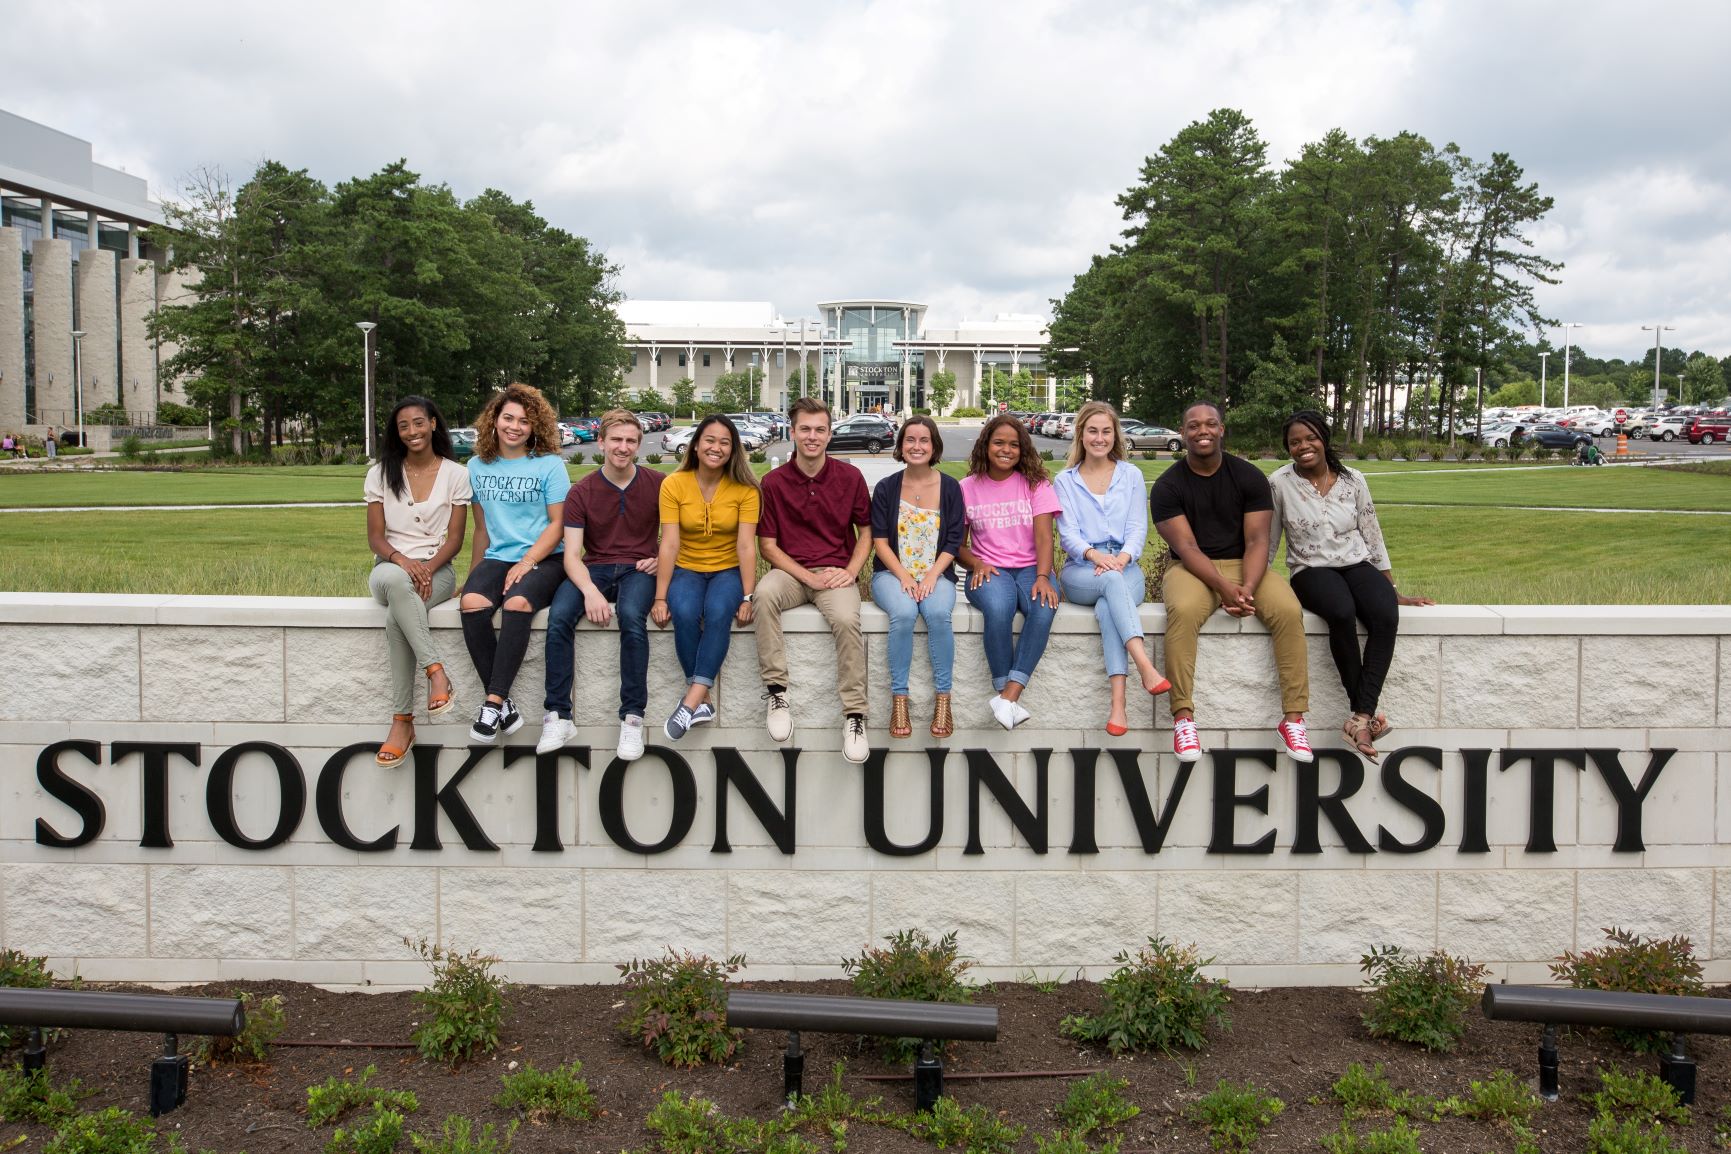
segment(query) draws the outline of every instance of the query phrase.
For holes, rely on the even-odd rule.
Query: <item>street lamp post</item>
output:
[[[81,356],[81,341],[88,334],[82,330],[74,330],[71,334],[74,341],[75,403],[78,431],[78,444],[81,448],[85,446],[85,428],[84,409],[82,393]]]
[[[1576,327],[1584,327],[1579,323],[1570,322],[1562,324],[1565,332],[1564,367],[1565,371],[1564,386],[1564,409],[1569,407],[1569,382],[1570,364],[1571,330]]]
[[[1656,324],[1650,326],[1646,325],[1641,326],[1643,331],[1653,331],[1655,335],[1654,361],[1655,365],[1653,396],[1653,409],[1657,411],[1660,401],[1659,397],[1661,374],[1662,337],[1663,331],[1675,331],[1675,326]]]
[[[363,333],[364,386],[363,402],[365,427],[364,444],[365,453],[370,461],[375,455],[375,445],[374,382],[373,359],[371,353],[371,334],[377,326],[375,322],[363,321],[355,324]]]
[[[1546,392],[1548,361],[1549,351],[1541,351],[1539,355],[1541,362],[1541,409],[1547,406]]]

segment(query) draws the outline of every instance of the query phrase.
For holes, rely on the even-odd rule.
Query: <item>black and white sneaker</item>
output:
[[[513,734],[523,726],[524,720],[513,701],[507,697],[502,704],[501,709],[500,731],[507,736]]]
[[[504,707],[502,703],[496,703],[489,700],[483,702],[471,727],[470,736],[473,741],[485,744],[493,744],[501,732]]]

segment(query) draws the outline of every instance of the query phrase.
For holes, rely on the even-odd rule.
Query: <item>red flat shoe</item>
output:
[[[1108,734],[1114,736],[1123,736],[1127,734],[1129,730],[1129,726],[1120,726],[1108,721],[1105,726],[1105,729]]]
[[[1157,685],[1148,691],[1153,696],[1158,696],[1167,692],[1171,689],[1171,683],[1169,679],[1163,677]]]

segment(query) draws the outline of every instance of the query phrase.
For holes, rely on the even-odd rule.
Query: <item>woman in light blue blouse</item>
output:
[[[1142,473],[1125,459],[1119,416],[1111,406],[1098,401],[1085,404],[1078,415],[1067,466],[1054,483],[1063,507],[1058,519],[1060,540],[1068,557],[1060,575],[1066,599],[1076,604],[1095,606],[1112,697],[1106,732],[1117,737],[1128,732],[1126,689],[1129,664],[1135,664],[1145,690],[1156,696],[1171,687],[1149,657],[1137,607],[1145,598],[1146,585],[1139,561],[1147,536],[1147,509]]]

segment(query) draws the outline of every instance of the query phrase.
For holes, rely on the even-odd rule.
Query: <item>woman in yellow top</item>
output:
[[[663,483],[660,493],[661,540],[651,616],[658,628],[674,623],[676,652],[689,685],[679,705],[665,723],[667,738],[678,741],[692,726],[712,722],[715,715],[710,695],[729,647],[731,622],[750,623],[756,576],[756,529],[760,508],[760,491],[735,426],[725,416],[713,415],[700,422],[682,466]]]

